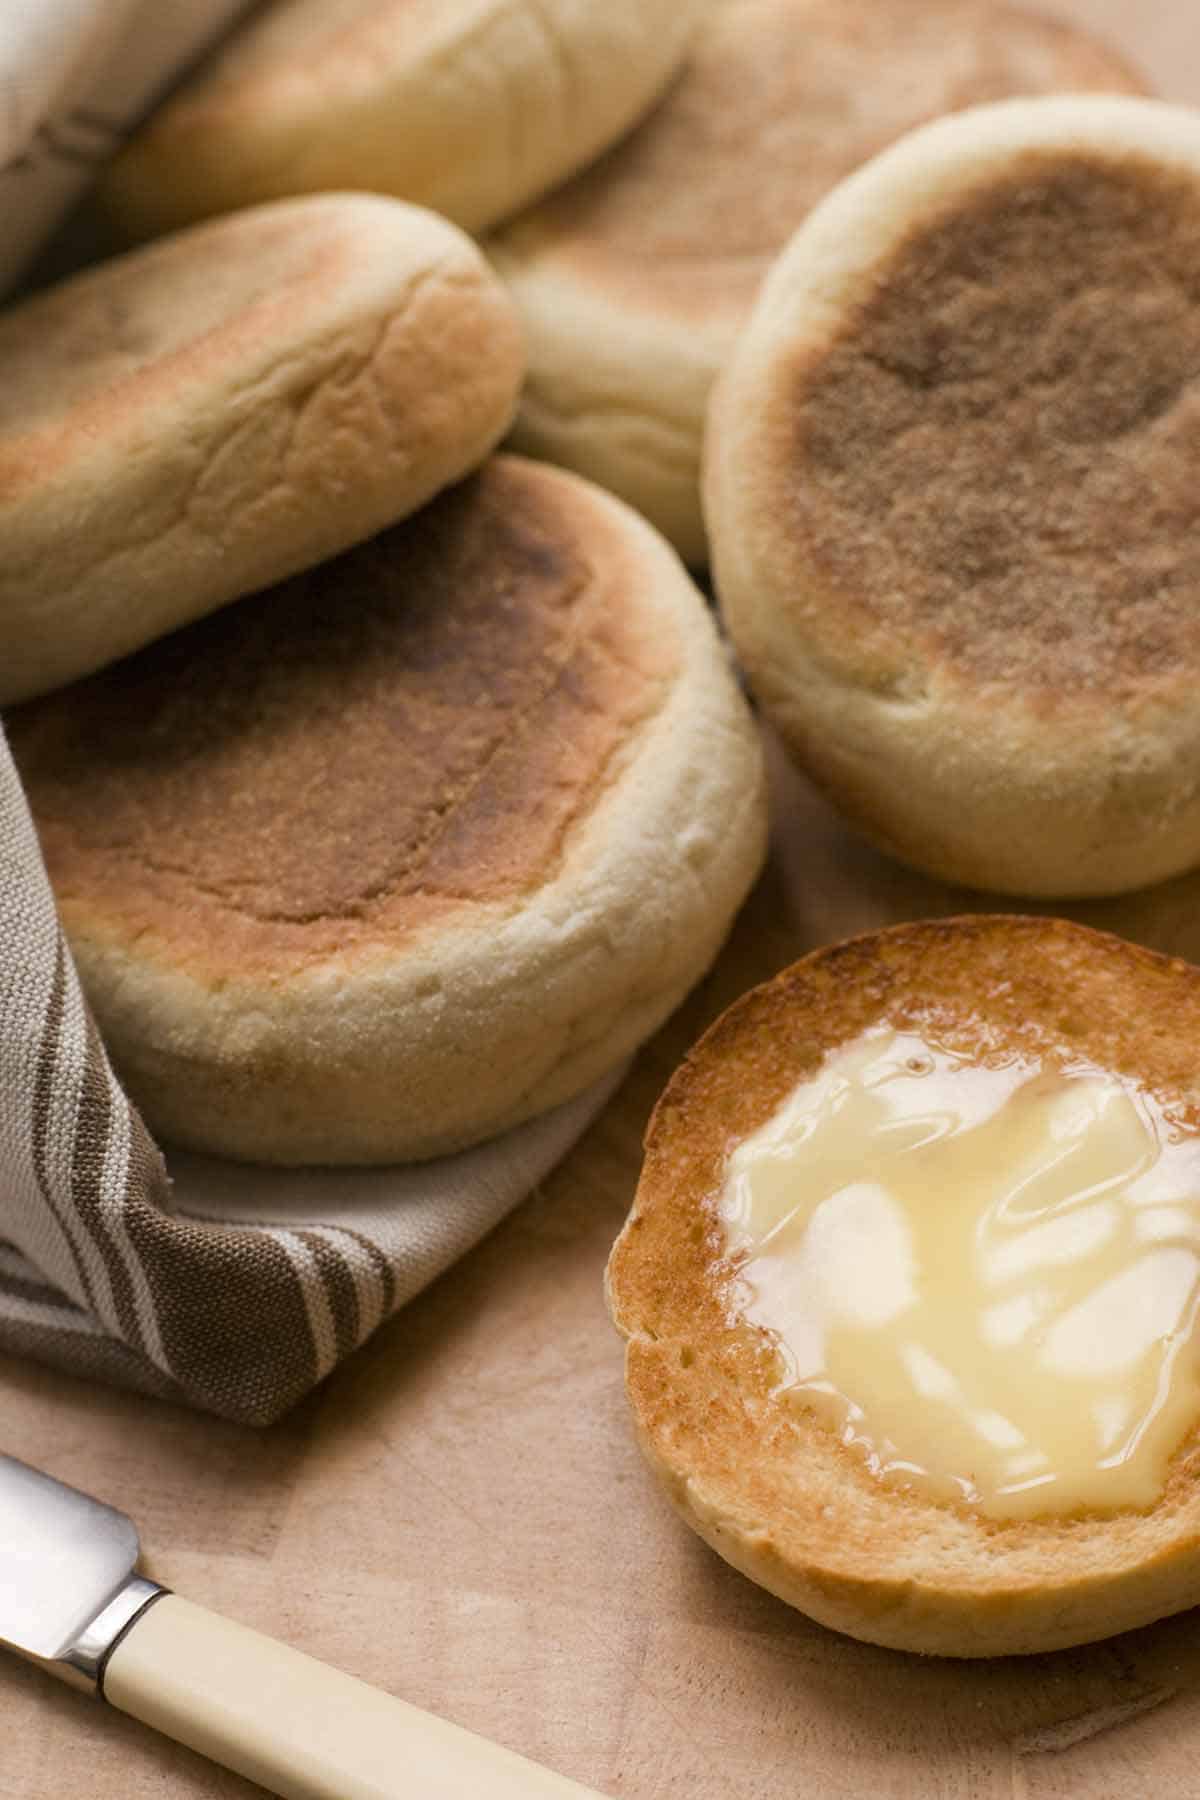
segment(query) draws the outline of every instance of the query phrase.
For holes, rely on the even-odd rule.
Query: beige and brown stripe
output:
[[[188,1403],[243,1422],[265,1425],[285,1411],[394,1311],[473,1244],[554,1165],[600,1106],[615,1080],[496,1142],[438,1163],[386,1170],[260,1170],[184,1156],[170,1170],[117,1081],[85,1003],[59,924],[33,827],[7,746],[0,735],[0,1349]]]

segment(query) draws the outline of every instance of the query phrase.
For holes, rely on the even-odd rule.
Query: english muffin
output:
[[[609,1305],[626,1342],[627,1390],[641,1447],[689,1524],[732,1565],[821,1622],[876,1644],[943,1655],[980,1656],[1056,1649],[1138,1626],[1200,1601],[1200,1376],[1195,1349],[1200,1209],[1200,970],[1062,920],[983,917],[905,925],[821,950],[738,1001],[704,1037],[669,1084],[651,1121],[638,1197],[608,1266]]]
[[[478,464],[509,425],[523,371],[523,349],[511,302],[471,242],[456,228],[422,209],[371,195],[328,195],[252,209],[94,267],[0,316],[0,703],[18,700],[75,678],[220,605],[337,552],[395,521]]]
[[[1146,886],[1200,862],[1200,116],[1188,110],[1128,97],[1062,97],[971,110],[917,131],[840,185],[809,217],[773,271],[716,392],[707,441],[706,503],[721,607],[751,681],[786,742],[841,808],[887,850],[940,878],[1008,893],[1078,898]]]
[[[260,200],[333,188],[374,188],[430,207],[473,231],[487,228],[573,172],[622,134],[646,110],[679,66],[705,0],[450,0],[275,0],[261,9],[152,114],[101,178],[101,206],[127,235],[142,237]]]
[[[779,925],[798,955],[843,936],[857,935],[903,922],[998,910],[1006,904],[1001,897],[940,882],[876,850],[816,789],[768,732],[769,810],[780,821],[772,856],[779,881]],[[1023,910],[1065,918],[1200,965],[1200,870],[1193,870],[1167,881],[1118,895],[1084,900],[1023,902]]]
[[[952,110],[1013,95],[1076,89],[1141,90],[1140,80],[1122,59],[1079,31],[987,0],[743,0],[713,6],[683,72],[652,116],[597,164],[509,225],[487,248],[512,289],[526,325],[531,365],[513,443],[607,485],[643,511],[694,565],[708,558],[698,487],[702,432],[710,387],[749,315],[761,278],[807,213],[839,180],[907,130]]]
[[[702,599],[667,545],[617,501],[564,472],[499,458],[414,517],[338,558],[218,613],[67,689],[12,711],[9,730],[79,973],[116,1066],[151,1127],[172,1143],[265,1163],[371,1163],[428,1157],[463,1147],[564,1101],[620,1062],[671,1010],[712,960],[764,854],[765,804],[760,742]]]

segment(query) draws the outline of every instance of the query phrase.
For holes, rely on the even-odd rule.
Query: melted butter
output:
[[[1200,1369],[1192,1340],[1200,1293],[1200,1136],[1180,1129],[1146,1090],[1086,1065],[1054,1069],[1021,1059],[976,1063],[921,1037],[880,1029],[841,1049],[730,1157],[720,1207],[729,1248],[745,1257],[738,1271],[738,1310],[777,1339],[786,1390],[826,1419],[882,1478],[1003,1517],[1151,1504],[1162,1491],[1168,1460],[1200,1413]]]

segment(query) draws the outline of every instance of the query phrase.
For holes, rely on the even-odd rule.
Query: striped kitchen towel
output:
[[[83,997],[59,923],[30,817],[8,747],[0,735],[0,1348],[194,1404],[230,1418],[261,1425],[279,1416],[394,1311],[478,1240],[558,1161],[604,1102],[618,1078],[484,1146],[438,1162],[387,1169],[266,1170],[192,1156],[173,1157],[170,1170],[115,1078]]]
[[[437,1163],[380,1170],[256,1170],[191,1156],[165,1161],[117,1082],[87,1009],[57,915],[20,782],[0,732],[0,1349],[200,1406],[231,1419],[262,1425],[279,1416],[387,1317],[478,1240],[558,1161],[603,1103],[617,1079],[488,1145]],[[0,10],[0,288],[12,286],[96,165],[181,63],[246,7],[246,0],[32,0]]]

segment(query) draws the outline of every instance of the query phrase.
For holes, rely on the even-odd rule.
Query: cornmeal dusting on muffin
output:
[[[789,478],[794,527],[824,578],[890,634],[982,681],[1019,683],[1046,703],[1051,690],[1084,685],[1115,698],[1200,656],[1200,197],[1195,182],[1137,158],[1032,151],[1002,176],[956,199],[933,224],[921,223],[880,271],[874,292],[847,320],[834,341],[801,363],[794,392],[796,461]]]

